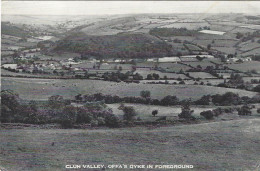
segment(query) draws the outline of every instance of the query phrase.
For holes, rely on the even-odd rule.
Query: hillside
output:
[[[5,22],[1,22],[1,34],[9,35],[17,37],[21,37],[22,38],[30,36],[30,33],[29,32],[22,29],[16,26],[9,24]]]
[[[174,55],[176,54],[176,50],[173,49],[172,46],[161,40],[160,39],[150,35],[141,33],[122,33],[114,35],[95,36],[87,35],[81,32],[77,32],[79,33],[74,33],[68,36],[62,40],[58,41],[51,51],[52,52],[65,52],[63,51],[78,53],[82,54],[82,56],[87,58],[91,57],[110,58],[137,58],[156,57],[160,57]]]
[[[1,154],[0,158],[1,162],[1,166],[9,170],[36,170],[41,167],[45,170],[64,170],[64,166],[69,163],[82,164],[119,164],[123,163],[128,165],[133,164],[150,164],[154,165],[159,164],[190,164],[194,165],[194,170],[257,170],[259,163],[259,127],[260,119],[240,119],[242,120],[227,121],[201,124],[191,125],[185,125],[152,129],[145,128],[107,129],[90,130],[72,129],[41,129],[37,128],[9,129],[0,132],[0,136],[4,138],[0,144]]]

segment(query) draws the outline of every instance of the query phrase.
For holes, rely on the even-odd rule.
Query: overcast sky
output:
[[[184,2],[178,1],[116,1],[2,1],[2,14],[20,14],[27,15],[25,14],[36,15],[91,15],[114,14],[127,14],[150,13],[231,13],[229,12],[238,13],[259,13],[260,9],[260,2],[256,1],[186,1]]]

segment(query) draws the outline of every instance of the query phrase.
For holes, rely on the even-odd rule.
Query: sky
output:
[[[117,14],[129,14],[152,13],[259,13],[260,9],[260,1],[1,1],[2,10],[1,14],[18,15],[102,15],[106,14],[110,15]]]

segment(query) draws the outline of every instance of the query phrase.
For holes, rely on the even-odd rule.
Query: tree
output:
[[[180,118],[189,119],[194,119],[194,116],[193,118],[192,114],[194,111],[195,110],[191,110],[190,107],[191,100],[187,100],[183,101],[182,105],[181,109],[182,107],[182,112],[178,115]]]
[[[137,115],[135,110],[133,106],[124,106],[122,110],[123,110],[124,113],[123,118],[125,120],[129,122],[134,120],[135,116]]]
[[[158,110],[154,110],[153,109],[152,114],[154,117],[158,114]]]
[[[160,78],[159,74],[153,73],[152,75],[155,80],[158,80]]]
[[[244,35],[242,33],[238,32],[236,35],[236,38],[239,39],[243,37]]]
[[[209,95],[206,95],[202,96],[199,100],[195,101],[195,104],[198,105],[209,105],[211,101],[211,96]]]
[[[65,103],[65,101],[63,97],[63,96],[58,95],[54,95],[50,97],[49,96],[48,102],[50,107],[53,108],[58,108],[62,107]]]
[[[141,91],[140,94],[141,97],[145,98],[149,98],[151,94],[150,91]]]
[[[78,111],[77,113],[77,108],[76,108],[72,106],[68,106],[64,108],[60,117],[60,124],[61,124],[63,128],[70,128],[76,123],[77,117]]]
[[[208,50],[212,49],[211,48],[211,44],[208,44],[207,47]]]
[[[82,94],[79,94],[75,96],[75,100],[78,101],[82,101],[83,99]]]
[[[20,105],[18,99],[19,101],[19,95],[14,92],[15,91],[9,90],[2,90],[1,93],[1,114],[0,121],[3,122],[11,122],[13,121],[16,114],[19,113],[20,110],[19,109]]]
[[[255,87],[254,88],[253,90],[256,92],[260,92],[260,84]]]
[[[154,77],[150,74],[147,75],[147,80],[152,80],[153,78]]]
[[[206,110],[208,111],[204,111],[199,114],[209,120],[212,119],[213,119],[214,115],[214,112],[211,110]]]
[[[238,115],[251,115],[252,112],[251,111],[250,107],[247,105],[243,105],[238,111]]]
[[[170,105],[175,105],[179,104],[179,99],[175,96],[167,95],[169,96],[164,97],[161,101],[161,105],[167,106]]]

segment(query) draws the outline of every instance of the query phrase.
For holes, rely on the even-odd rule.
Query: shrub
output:
[[[213,119],[214,115],[214,112],[211,110],[206,110],[208,111],[204,111],[199,114],[209,120],[212,119]]]
[[[257,111],[257,113],[260,113],[260,108],[258,108]]]

